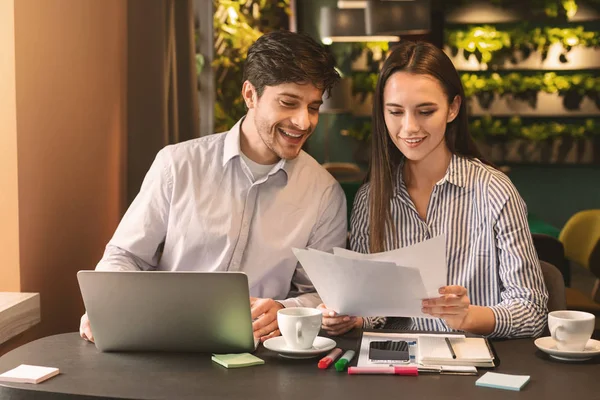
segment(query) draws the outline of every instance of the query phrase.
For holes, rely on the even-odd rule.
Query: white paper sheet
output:
[[[330,308],[341,314],[364,316],[380,316],[429,317],[421,312],[421,300],[427,297],[419,269],[399,266],[392,262],[376,261],[353,259],[315,250],[303,250],[293,248],[294,253],[307,273],[324,303]]]
[[[386,252],[370,254],[363,254],[340,248],[333,248],[334,254],[348,258],[362,260],[384,261],[391,262],[404,267],[409,267],[418,269],[420,273],[426,292],[428,298],[440,297],[438,289],[447,284],[446,241],[445,235],[441,235],[414,245]]]

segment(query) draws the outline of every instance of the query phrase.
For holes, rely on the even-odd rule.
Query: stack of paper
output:
[[[432,317],[421,313],[421,300],[428,298],[439,297],[439,288],[447,284],[447,273],[445,236],[442,235],[415,245],[383,253],[369,254],[362,254],[339,248],[334,248],[334,254],[313,250],[293,249],[294,253],[307,273],[324,303],[330,308],[341,314],[362,316],[421,317]]]
[[[57,368],[37,366],[23,364],[0,375],[0,382],[27,383],[38,384],[54,376],[59,374],[59,369]]]
[[[418,339],[419,362],[424,365],[453,365],[483,367],[494,367],[494,356],[489,347],[485,338],[469,338],[449,337],[450,344],[457,358],[453,358],[449,347],[443,335],[432,335],[430,336],[420,336]]]

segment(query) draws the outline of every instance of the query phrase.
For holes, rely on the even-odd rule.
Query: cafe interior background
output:
[[[355,193],[364,178],[369,155],[372,96],[379,67],[392,46],[400,40],[427,40],[444,49],[460,72],[468,102],[471,132],[484,154],[509,176],[528,205],[530,230],[561,246],[561,232],[572,216],[583,210],[600,209],[600,0],[450,0],[376,1],[292,0],[3,0],[0,4],[0,196],[1,245],[0,292],[40,293],[41,318],[20,325],[4,343],[0,342],[0,355],[37,337],[77,330],[83,309],[75,272],[94,268],[123,213],[135,196],[156,152],[163,146],[228,129],[245,113],[240,94],[242,65],[247,47],[262,34],[279,28],[306,32],[331,48],[343,78],[321,108],[319,124],[304,148],[340,181],[351,206]],[[554,262],[563,273],[574,307],[600,314],[600,304],[591,297],[597,280],[588,262],[570,263],[562,259]]]

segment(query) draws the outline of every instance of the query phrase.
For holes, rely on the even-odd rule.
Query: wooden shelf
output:
[[[13,337],[25,331],[40,322],[40,297],[38,293],[0,292],[0,345]]]

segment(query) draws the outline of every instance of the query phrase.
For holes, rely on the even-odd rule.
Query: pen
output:
[[[450,341],[448,337],[445,337],[445,341],[448,347],[453,359],[455,359],[457,358]]]
[[[351,350],[349,350],[344,353],[344,355],[334,364],[336,371],[340,372],[344,370],[355,355],[355,351]]]
[[[415,366],[392,366],[388,367],[348,367],[348,375],[359,374],[386,374],[391,375],[414,376],[418,376],[418,368]]]
[[[341,355],[342,351],[342,349],[338,348],[333,349],[328,355],[324,357],[319,361],[318,366],[319,369],[326,369]]]

